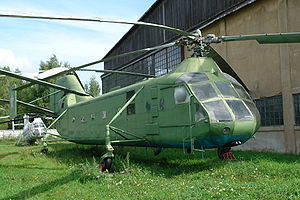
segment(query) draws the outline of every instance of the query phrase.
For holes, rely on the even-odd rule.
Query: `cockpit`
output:
[[[229,75],[224,73],[222,74],[216,75],[212,73],[207,74],[203,72],[190,72],[184,74],[177,78],[176,82],[178,83],[183,82],[187,83],[188,87],[193,94],[197,98],[199,105],[196,105],[195,121],[205,119],[205,114],[201,107],[203,107],[208,115],[211,123],[227,122],[236,121],[257,121],[257,127],[259,126],[260,116],[251,98],[239,82]],[[182,97],[178,99],[180,100],[184,99],[183,96],[189,96],[184,94],[184,90],[181,86],[181,89],[175,89],[175,101],[179,97]]]

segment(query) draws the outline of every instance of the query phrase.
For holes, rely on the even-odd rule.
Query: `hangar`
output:
[[[286,153],[300,154],[300,44],[275,44],[261,45],[254,41],[231,42],[212,45],[217,51],[232,67],[247,86],[261,114],[261,127],[255,137],[248,142],[237,148],[248,150],[262,150]],[[211,32],[217,36],[224,35],[237,35],[261,33],[300,32],[300,0],[184,0],[157,0],[140,19],[140,21],[162,24],[191,32],[199,28],[205,36]],[[178,47],[170,47],[165,49],[145,54],[135,55],[109,61],[104,63],[104,68],[109,69],[143,73],[160,76],[172,71],[183,59],[189,56],[189,52],[186,48]],[[107,54],[104,58],[135,50],[155,46],[179,39],[179,37],[173,33],[162,30],[145,27],[133,26]],[[115,88],[127,86],[143,79],[142,77],[114,74],[103,74],[102,79],[103,94]]]

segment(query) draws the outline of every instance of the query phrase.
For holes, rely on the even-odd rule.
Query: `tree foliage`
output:
[[[85,92],[89,94],[94,97],[99,96],[101,90],[98,81],[97,81],[95,76],[92,76],[89,81],[89,83],[85,83],[84,86]]]
[[[39,85],[34,85],[30,87],[20,91],[18,91],[17,96],[18,100],[20,100],[26,102],[30,102],[41,97],[43,97],[49,94],[50,92],[50,88]],[[18,86],[24,84],[24,81],[4,76],[5,77],[0,77],[0,85],[1,83],[0,92],[0,99],[9,99],[9,89],[8,89],[11,84],[15,84]],[[52,55],[49,59],[48,61],[41,61],[40,64],[39,71],[43,71],[59,67],[69,67],[69,64],[67,62],[63,63],[58,61],[56,55]],[[4,116],[9,114],[9,105],[1,103],[0,104],[0,116]],[[20,106],[18,106],[18,114],[25,113],[36,113],[37,111],[31,108]],[[49,97],[48,97],[34,103],[36,105],[49,108]],[[5,66],[1,68],[8,71],[11,71],[9,67]],[[0,123],[0,130],[8,126],[6,125],[1,125]],[[14,73],[21,73],[20,69],[16,69]],[[56,81],[54,80],[48,80],[48,81],[53,83]]]

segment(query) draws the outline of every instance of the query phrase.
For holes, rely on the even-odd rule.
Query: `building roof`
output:
[[[258,0],[200,0],[187,0],[183,1],[179,0],[157,0],[143,15],[138,21],[141,21],[167,25],[187,31],[190,31],[199,27],[203,28],[204,27],[256,1]],[[174,40],[175,34],[171,33],[166,33],[166,40],[162,40],[162,30],[150,30],[145,27],[134,25],[114,46],[104,57],[104,58],[135,50],[157,45],[161,44],[170,40]],[[105,62],[105,69],[116,69],[136,58],[142,55],[137,55]],[[178,19],[178,13],[183,15]],[[152,39],[147,35],[151,35]],[[151,32],[150,34],[145,32]]]

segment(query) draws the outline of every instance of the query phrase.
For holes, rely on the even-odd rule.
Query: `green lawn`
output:
[[[103,148],[92,146],[86,146],[67,143],[49,144],[49,153],[46,155],[39,153],[40,146],[18,147],[9,142],[0,142],[0,200],[19,199],[74,199],[78,200],[83,199],[89,200],[94,199],[244,199],[300,199],[300,156],[255,152],[234,152],[239,161],[219,161],[215,151],[207,151],[203,161],[200,153],[189,155],[183,154],[183,149],[166,149],[158,156],[153,156],[153,149],[139,148],[115,148],[117,156],[114,161],[115,172],[112,176],[108,174],[102,174],[98,172],[98,160]]]

